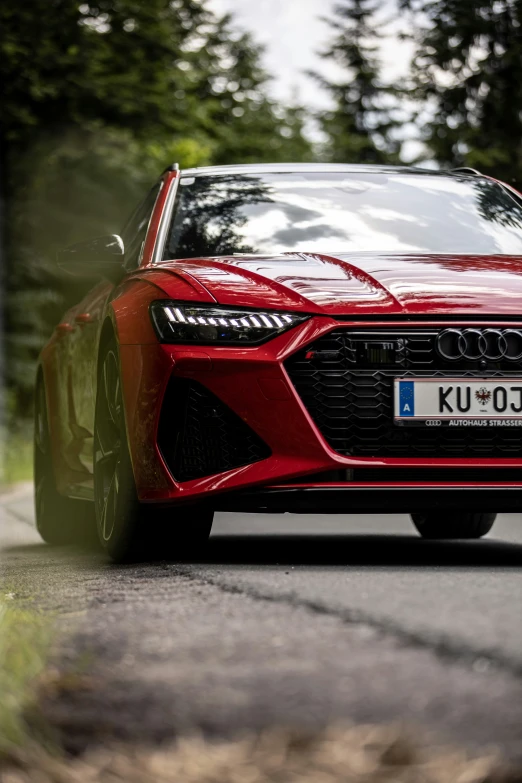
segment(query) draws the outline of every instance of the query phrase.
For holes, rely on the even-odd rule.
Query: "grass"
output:
[[[13,431],[0,432],[0,451],[2,455],[0,459],[0,488],[9,486],[18,482],[32,480],[33,474],[33,450],[32,433],[28,424]]]
[[[52,624],[49,619],[30,609],[17,607],[14,600],[14,595],[4,589],[0,596],[0,757],[9,756],[12,752],[24,747],[32,740],[31,731],[26,718],[37,707],[38,693],[37,683],[46,666],[52,637]]]

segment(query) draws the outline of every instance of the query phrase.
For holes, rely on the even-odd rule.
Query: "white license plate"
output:
[[[423,424],[429,426],[483,426],[522,427],[522,378],[512,379],[502,381],[489,379],[429,379],[409,378],[407,379],[395,379],[394,416],[396,424]]]

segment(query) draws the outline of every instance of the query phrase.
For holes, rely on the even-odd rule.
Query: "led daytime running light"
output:
[[[164,307],[165,311],[170,322],[184,323],[198,323],[202,325],[213,326],[218,326],[218,321],[213,317],[197,316],[197,320],[191,316],[187,319],[179,308]],[[246,327],[251,327],[260,328],[261,324],[257,317],[252,314],[247,314],[239,319],[222,317],[219,318],[219,324],[225,327],[230,326],[236,327],[240,324]],[[259,315],[266,327],[279,329],[286,324],[292,325],[292,316],[285,314],[281,316],[267,313]]]
[[[151,308],[152,321],[159,338],[162,342],[174,344],[229,345],[256,345],[262,343],[307,320],[309,316],[301,314],[265,311],[253,311],[210,305],[185,303],[160,300],[152,303]]]

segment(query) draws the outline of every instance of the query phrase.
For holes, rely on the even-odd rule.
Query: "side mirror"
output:
[[[57,259],[57,264],[69,274],[86,279],[93,278],[105,277],[114,282],[120,279],[123,273],[124,245],[120,235],[107,235],[91,240],[74,244],[58,252]]]

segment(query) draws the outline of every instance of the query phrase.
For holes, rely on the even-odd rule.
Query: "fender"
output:
[[[136,345],[157,344],[158,340],[149,315],[149,306],[152,301],[163,298],[212,303],[216,301],[206,289],[195,281],[191,283],[177,275],[154,270],[147,271],[143,270],[119,286],[109,304],[108,314],[111,319],[120,345]]]

